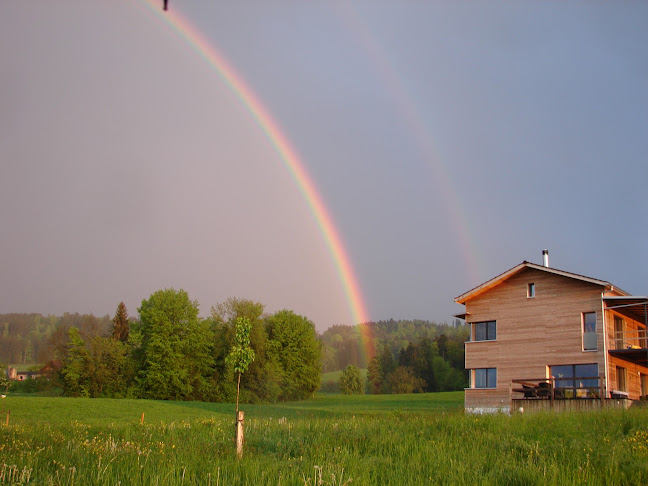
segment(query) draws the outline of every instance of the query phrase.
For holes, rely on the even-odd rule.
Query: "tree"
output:
[[[196,380],[202,381],[203,377],[191,375],[198,370],[205,372],[212,364],[209,349],[212,337],[207,326],[201,326],[198,316],[198,302],[190,300],[187,292],[183,290],[166,289],[155,292],[148,300],[143,300],[140,309],[141,355],[138,383],[142,395],[147,398],[179,400],[197,398]]]
[[[340,377],[339,382],[341,393],[349,395],[354,393],[363,394],[364,392],[364,383],[359,368],[350,364],[343,372]]]
[[[381,363],[379,358],[380,357],[376,356],[369,361],[367,377],[370,393],[375,394],[380,394],[384,376],[382,370]]]
[[[113,319],[112,338],[120,341],[123,343],[127,342],[129,333],[129,326],[128,315],[126,307],[124,302],[120,302],[117,308],[115,315]]]
[[[425,381],[415,376],[411,368],[403,366],[399,366],[386,377],[386,384],[391,393],[398,394],[417,393],[422,392],[425,384]]]
[[[134,375],[134,369],[132,361],[129,356],[129,349],[126,344],[111,338],[98,336],[89,340],[86,346],[86,355],[84,375],[88,382],[87,389],[90,397],[96,398],[100,397],[115,398],[127,397],[133,394],[132,386]]]
[[[279,398],[285,400],[303,399],[313,394],[320,384],[321,365],[320,360],[321,353],[320,344],[317,340],[314,324],[305,317],[298,315],[291,311],[282,310],[267,318],[268,346],[268,355],[280,366],[281,380],[281,394]]]
[[[85,343],[81,337],[78,329],[74,328],[70,328],[68,332],[68,338],[67,353],[63,362],[63,368],[61,369],[62,383],[66,395],[74,397],[83,396],[89,396],[88,388],[89,382],[86,372],[87,351],[85,347]]]
[[[246,371],[250,363],[254,361],[255,355],[254,351],[250,346],[250,333],[252,325],[248,317],[238,317],[236,325],[234,344],[226,360],[227,364],[232,366],[235,372],[238,373],[236,404],[236,411],[238,413],[241,374]]]

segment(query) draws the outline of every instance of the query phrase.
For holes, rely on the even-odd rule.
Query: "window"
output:
[[[625,349],[624,337],[625,325],[624,321],[621,317],[614,315],[614,349]]]
[[[533,283],[529,283],[527,289],[527,297],[530,298],[534,298],[535,296],[535,284]]]
[[[479,322],[474,324],[474,341],[483,341],[496,340],[496,321],[489,321],[485,322]]]
[[[644,374],[640,374],[641,386],[641,396],[648,396],[648,375]]]
[[[474,369],[474,381],[473,388],[496,388],[497,384],[497,373],[496,368],[484,368],[480,369]]]
[[[569,398],[591,396],[598,396],[599,392],[598,365],[594,363],[592,364],[562,365],[550,366],[550,371],[551,377],[555,379],[554,385],[556,392],[556,397],[565,398]],[[588,393],[581,393],[584,391]]]
[[[622,367],[616,367],[616,371],[617,385],[616,390],[624,392],[627,392],[627,376],[626,369]]]
[[[582,314],[583,347],[583,351],[593,351],[597,350],[596,318],[596,312],[588,312]]]

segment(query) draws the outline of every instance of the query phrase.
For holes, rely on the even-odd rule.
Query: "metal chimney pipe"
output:
[[[542,253],[543,257],[543,266],[548,268],[549,266],[549,253],[547,249],[544,249]]]

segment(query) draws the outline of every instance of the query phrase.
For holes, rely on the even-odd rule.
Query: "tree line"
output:
[[[301,399],[311,395],[320,385],[320,348],[313,322],[286,309],[270,315],[264,312],[264,305],[250,300],[231,298],[213,308],[210,318],[199,318],[198,301],[192,301],[184,290],[165,289],[156,292],[140,304],[138,319],[130,319],[125,305],[120,302],[108,332],[90,332],[82,327],[56,328],[49,339],[46,368],[50,371],[52,384],[61,386],[67,396],[115,397],[232,402],[236,397],[237,384],[234,378],[234,366],[226,359],[233,346],[237,319],[246,318],[251,323],[250,344],[256,357],[241,378],[241,402],[251,402]]]
[[[323,365],[324,371],[345,370],[340,381],[324,383],[323,389],[327,391],[338,390],[347,393],[404,393],[461,390],[467,386],[467,373],[464,368],[464,344],[469,338],[469,328],[458,321],[451,325],[419,320],[413,321],[397,321],[393,320],[372,322],[357,326],[333,326],[320,337],[322,342]],[[377,351],[373,359],[367,355],[365,334],[372,336],[371,346]],[[359,378],[361,368],[367,369],[366,381]]]
[[[108,331],[112,323],[110,316],[96,317],[90,314],[66,313],[61,316],[49,315],[44,315],[36,313],[12,313],[8,314],[0,314],[0,363],[25,364],[40,363],[50,360],[52,337],[55,333],[62,333],[65,340],[67,329],[73,327],[80,329],[84,334],[103,333]]]

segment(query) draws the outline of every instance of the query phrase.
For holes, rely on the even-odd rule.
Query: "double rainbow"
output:
[[[332,258],[355,324],[359,324],[368,360],[375,355],[375,351],[371,334],[371,328],[368,324],[369,315],[350,261],[339,234],[325,205],[297,152],[275,121],[255,94],[217,48],[211,44],[191,22],[174,9],[162,12],[162,1],[141,0],[148,8],[168,25],[196,52],[201,56],[235,95],[257,124],[279,156],[309,207]]]

